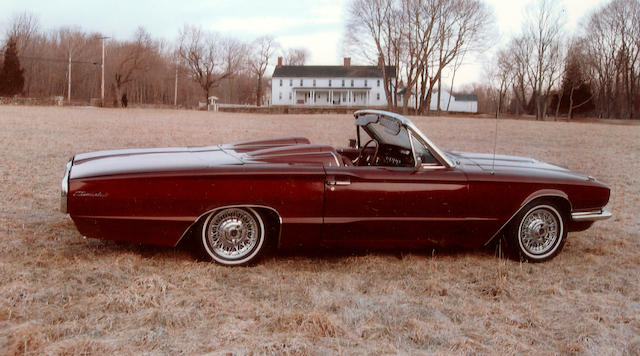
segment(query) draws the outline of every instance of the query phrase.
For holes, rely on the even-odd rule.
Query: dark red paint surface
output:
[[[450,158],[458,163],[453,167],[419,170],[410,167],[348,166],[343,164],[341,152],[348,153],[349,149],[337,150],[329,146],[310,144],[306,138],[295,137],[218,146],[105,151],[76,155],[70,174],[68,201],[68,211],[81,234],[89,237],[161,245],[175,245],[189,228],[202,216],[215,209],[226,206],[243,205],[267,208],[277,212],[282,222],[278,245],[282,247],[317,246],[344,246],[382,248],[437,246],[477,247],[487,243],[523,205],[539,196],[557,199],[565,204],[569,230],[586,229],[591,223],[572,223],[568,213],[604,207],[609,200],[609,187],[583,174],[526,158],[490,155],[450,153]],[[327,184],[335,182],[350,183],[345,185]]]

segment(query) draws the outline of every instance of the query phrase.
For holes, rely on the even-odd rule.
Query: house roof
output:
[[[468,94],[452,93],[456,101],[476,101],[479,99],[478,98],[477,94]]]
[[[343,77],[365,78],[378,77],[383,78],[382,69],[377,66],[293,66],[277,66],[274,71],[272,77],[311,77],[320,78]],[[395,77],[395,66],[388,66],[386,67],[390,77]]]

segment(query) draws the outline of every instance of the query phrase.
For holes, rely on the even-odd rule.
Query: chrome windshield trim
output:
[[[61,212],[66,214],[68,212],[67,209],[67,198],[69,187],[69,177],[73,159],[69,161],[68,161],[66,165],[65,173],[61,182],[61,193],[60,208]]]
[[[575,212],[571,213],[572,220],[577,222],[588,221],[593,221],[604,220],[610,218],[613,214],[609,211],[604,209],[599,210],[583,212]]]
[[[407,118],[401,115],[395,113],[379,110],[373,110],[367,109],[365,110],[358,110],[353,114],[357,117],[361,115],[368,114],[374,114],[381,115],[393,118],[397,120],[415,133],[419,137],[423,140],[429,150],[435,157],[439,161],[447,168],[453,167],[456,165],[431,141]]]
[[[417,169],[418,166],[418,164],[415,148],[413,141],[413,138],[411,130],[408,130],[409,140],[413,157],[414,161],[414,165]]]

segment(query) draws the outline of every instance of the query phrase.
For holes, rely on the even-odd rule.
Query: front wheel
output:
[[[205,254],[219,264],[230,266],[234,266],[247,264],[256,259],[263,249],[265,237],[265,227],[262,219],[259,214],[253,208],[228,208],[216,211],[208,215],[202,226],[201,233],[201,244]]]
[[[530,262],[542,262],[551,259],[560,252],[565,242],[567,234],[563,217],[558,206],[551,202],[539,201],[528,204],[516,217],[511,225],[510,234],[510,244],[515,255]]]

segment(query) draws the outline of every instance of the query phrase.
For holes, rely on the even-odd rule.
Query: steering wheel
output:
[[[358,164],[363,155],[365,150],[372,142],[375,143],[375,149],[374,153],[369,162],[371,164],[375,164],[375,161],[378,153],[379,147],[378,143],[375,139],[371,139],[365,143],[360,150],[359,153],[358,157],[353,161],[354,165],[360,165]]]

